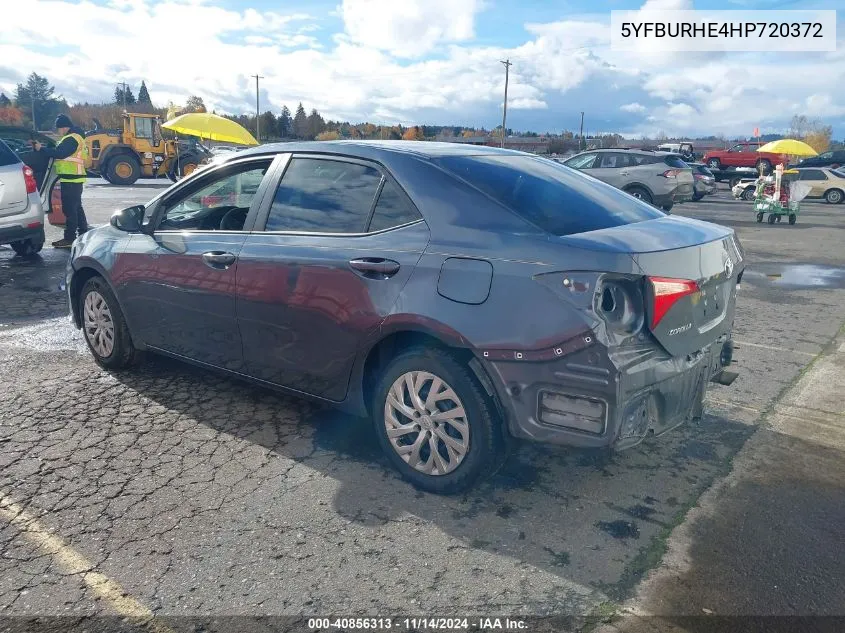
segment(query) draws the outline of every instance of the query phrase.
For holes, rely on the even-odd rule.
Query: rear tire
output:
[[[109,160],[105,170],[104,176],[106,180],[112,184],[123,185],[132,185],[137,181],[141,173],[141,167],[140,163],[136,157],[130,154],[121,154]]]
[[[97,275],[86,281],[80,293],[78,306],[83,333],[87,345],[97,363],[104,368],[113,370],[126,368],[136,364],[140,359],[140,354],[134,346],[123,313],[115,296],[104,280]]]
[[[824,197],[827,203],[832,204],[838,204],[842,202],[844,196],[842,191],[838,189],[831,189],[826,192]]]
[[[45,235],[42,227],[38,235],[24,240],[20,240],[15,242],[11,242],[10,245],[18,257],[30,257],[35,255],[41,251],[45,242]]]
[[[796,214],[790,214],[788,219],[790,225],[794,225],[796,223],[797,219],[797,218]]]
[[[413,347],[394,358],[385,369],[374,391],[372,409],[376,435],[388,459],[404,478],[420,489],[437,494],[453,494],[468,490],[481,476],[491,476],[501,467],[507,455],[505,433],[496,408],[470,369],[446,351],[432,347]],[[436,387],[441,398],[432,401],[432,392]]]
[[[707,164],[708,168],[718,170],[722,169],[721,168],[721,164],[719,159],[714,158],[709,160]]]
[[[756,220],[758,223],[762,223],[764,217],[764,213],[762,212],[758,212],[756,216]]]
[[[653,204],[653,199],[650,193],[645,188],[638,186],[632,186],[625,189],[624,191],[630,195],[649,204]]]
[[[757,162],[755,166],[759,174],[761,167],[764,175],[771,173],[772,166],[771,162],[766,159],[762,159]]]
[[[774,224],[776,220],[776,216],[773,214],[769,214],[767,219],[768,223],[772,225]]]

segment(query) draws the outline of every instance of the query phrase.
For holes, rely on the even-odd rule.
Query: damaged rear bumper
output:
[[[657,343],[649,342],[608,351],[604,346],[592,342],[579,350],[550,360],[536,360],[525,357],[505,360],[486,358],[486,365],[505,411],[510,433],[516,437],[542,442],[587,447],[608,447],[623,449],[636,445],[649,435],[659,435],[689,420],[701,418],[703,411],[703,402],[709,381],[731,382],[724,368],[731,363],[733,351],[732,341],[726,335],[700,351],[683,358],[670,357]]]

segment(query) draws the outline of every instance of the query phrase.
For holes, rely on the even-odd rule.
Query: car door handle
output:
[[[235,262],[236,258],[234,254],[228,252],[218,251],[211,251],[203,254],[202,258],[205,264],[212,268],[219,269],[226,269]]]
[[[382,276],[389,277],[397,273],[400,268],[400,264],[396,261],[380,258],[362,258],[351,260],[349,263],[353,269],[362,273],[369,277],[378,277]]]
[[[621,176],[626,177],[629,175],[629,172],[624,170],[620,172],[620,174]]]

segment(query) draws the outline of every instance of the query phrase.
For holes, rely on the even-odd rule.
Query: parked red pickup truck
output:
[[[726,150],[711,150],[705,154],[703,161],[709,168],[719,170],[731,167],[750,167],[758,169],[762,166],[767,173],[775,166],[781,163],[787,166],[789,158],[785,155],[756,151],[764,143],[754,142],[741,142]]]

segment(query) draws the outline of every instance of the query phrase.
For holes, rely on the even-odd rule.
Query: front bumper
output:
[[[510,432],[515,437],[548,443],[586,447],[609,447],[621,449],[636,445],[649,435],[659,435],[689,420],[701,418],[708,382],[731,362],[732,346],[729,338],[725,336],[699,352],[684,358],[672,358],[652,342],[609,353],[604,346],[594,343],[579,351],[553,360],[541,361],[487,361],[487,367],[505,411]]]

